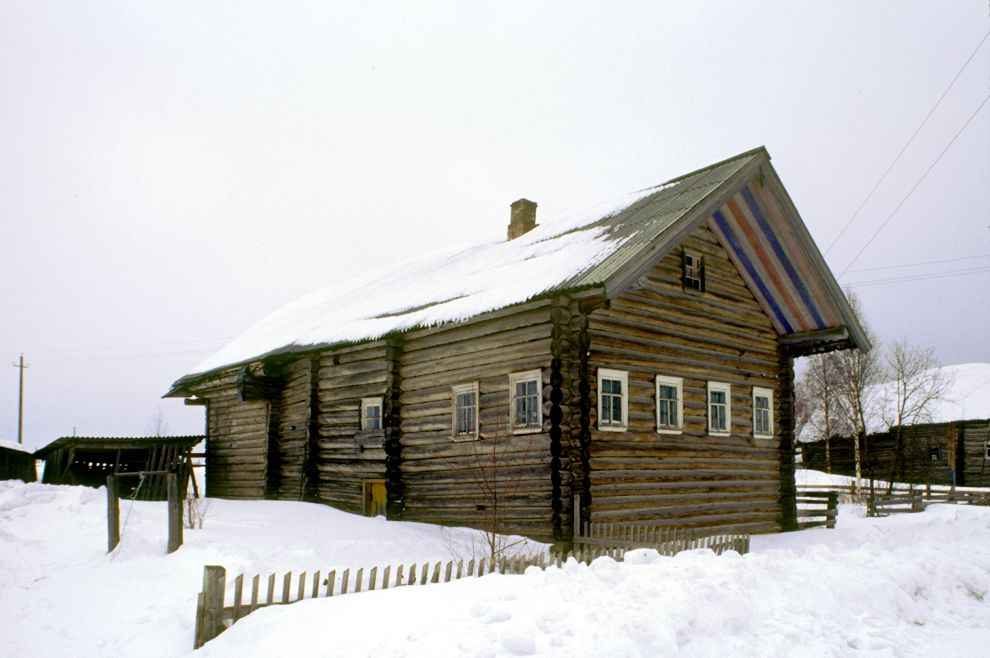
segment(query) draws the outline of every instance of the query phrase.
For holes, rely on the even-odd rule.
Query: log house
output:
[[[206,407],[208,496],[321,501],[352,512],[444,524],[473,526],[563,542],[571,538],[577,499],[581,521],[625,522],[727,531],[767,532],[795,528],[793,358],[818,352],[870,346],[763,150],[759,148],[625,198],[606,210],[536,226],[536,204],[523,198],[512,205],[509,240],[370,275],[307,297],[268,317],[172,386],[168,394]]]

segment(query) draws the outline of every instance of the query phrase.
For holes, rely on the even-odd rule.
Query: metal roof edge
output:
[[[673,248],[682,241],[731,195],[740,180],[746,180],[755,170],[765,164],[772,169],[769,153],[762,146],[734,157],[685,175],[674,181],[699,174],[734,161],[749,158],[753,159],[740,165],[738,169],[687,210],[676,220],[657,235],[655,239],[643,248],[638,256],[630,261],[630,266],[619,270],[605,281],[606,294],[609,299],[614,299],[648,271]]]

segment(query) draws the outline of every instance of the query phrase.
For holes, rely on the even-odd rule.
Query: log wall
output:
[[[266,494],[266,458],[268,449],[270,406],[266,401],[239,401],[236,384],[237,370],[235,369],[198,385],[192,392],[207,400],[206,493],[209,497],[253,499],[264,498]]]
[[[987,446],[990,441],[990,420],[975,420],[960,423],[963,443],[963,484],[969,486],[986,487],[990,486],[990,461],[987,457]]]
[[[311,364],[309,358],[299,358],[284,365],[282,369],[282,383],[278,402],[279,416],[274,426],[277,430],[271,444],[271,467],[279,469],[277,479],[272,482],[277,498],[287,500],[303,500],[305,491],[304,473],[308,454],[311,386],[312,380]]]
[[[385,431],[364,431],[360,426],[361,399],[367,397],[385,397],[392,369],[389,359],[389,346],[384,340],[321,353],[319,357],[319,374],[317,396],[319,413],[317,420],[318,431],[317,452],[315,463],[317,499],[342,509],[357,513],[364,513],[364,481],[386,479]],[[387,418],[383,418],[383,426],[388,424]]]
[[[594,311],[589,318],[591,409],[590,476],[591,520],[595,522],[637,522],[758,532],[779,530],[786,522],[782,501],[789,493],[781,472],[792,469],[781,450],[780,429],[790,416],[790,363],[782,354],[775,331],[712,232],[705,225],[694,232],[682,245],[704,257],[705,293],[682,290],[681,249],[675,249],[642,278],[636,287],[616,297],[607,308]],[[597,430],[597,368],[627,370],[629,381],[628,429],[619,433]],[[662,435],[656,431],[654,380],[656,375],[683,377],[683,433]],[[707,382],[731,383],[731,436],[709,436],[707,429]],[[758,386],[774,390],[775,439],[755,439],[752,434],[752,388]]]
[[[551,507],[552,489],[547,420],[550,414],[550,302],[536,302],[489,314],[473,323],[409,332],[403,339],[401,369],[401,470],[404,519],[444,524],[505,529],[543,539],[552,539]],[[509,373],[538,369],[543,373],[544,432],[514,435],[510,430]],[[479,440],[452,441],[452,385],[475,382],[479,385]]]
[[[896,429],[889,432],[871,434],[861,441],[862,471],[864,478],[919,484],[953,485],[953,470],[956,475],[956,484],[962,486],[990,486],[990,460],[986,460],[985,445],[990,438],[989,421],[976,420],[948,423],[922,424],[904,427],[899,440]],[[855,476],[855,464],[852,438],[835,436],[831,440],[831,473]],[[826,471],[824,441],[801,444],[803,466],[810,469]],[[937,459],[932,459],[932,449],[938,449]]]

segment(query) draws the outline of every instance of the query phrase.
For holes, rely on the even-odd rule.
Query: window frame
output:
[[[450,388],[452,396],[451,401],[452,408],[451,437],[451,441],[470,441],[477,440],[480,436],[479,428],[480,402],[479,385],[477,381],[476,382],[454,385]],[[467,393],[474,393],[474,426],[472,431],[458,432],[458,397]]]
[[[774,394],[773,389],[754,386],[752,390],[752,426],[754,438],[767,439],[772,439],[775,433],[774,412]],[[765,397],[768,401],[768,422],[769,432],[759,432],[757,428],[757,397]]]
[[[380,432],[384,430],[384,406],[382,397],[367,397],[361,399],[360,412],[360,430],[366,432]],[[379,427],[370,429],[367,427],[368,415],[368,408],[377,406],[379,410],[377,418]]]
[[[542,374],[542,369],[534,369],[528,371],[509,373],[509,429],[514,434],[537,433],[543,431]],[[536,390],[535,394],[537,418],[536,422],[532,424],[516,424],[517,384],[531,381],[536,381]]]
[[[708,381],[706,389],[706,410],[708,434],[712,436],[730,436],[732,428],[731,391],[731,384],[724,382],[712,381]],[[712,400],[712,392],[721,392],[725,393],[725,429],[717,429],[713,427]]]
[[[682,274],[681,281],[683,290],[698,293],[704,293],[706,288],[705,283],[704,256],[698,252],[687,249],[682,250]],[[689,285],[688,281],[697,281],[697,288],[693,285]],[[693,261],[693,265],[689,267],[688,262],[689,258]]]
[[[598,413],[597,420],[597,426],[600,431],[623,432],[628,429],[628,400],[629,396],[628,381],[628,372],[600,367],[597,371],[597,409]],[[620,407],[622,418],[619,424],[610,423],[606,425],[602,423],[603,413],[603,402],[604,398],[603,385],[603,380],[621,381],[622,389],[620,396]]]
[[[661,434],[682,434],[684,425],[683,410],[683,378],[663,375],[656,375],[655,380],[655,409],[656,431]],[[677,422],[675,426],[665,425],[661,425],[660,418],[660,401],[661,403],[660,390],[661,386],[666,386],[675,388],[677,392],[676,406]]]

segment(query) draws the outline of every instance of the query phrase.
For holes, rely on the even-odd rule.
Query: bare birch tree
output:
[[[824,441],[826,472],[832,472],[831,445],[831,438],[837,434],[849,434],[850,427],[840,412],[838,369],[835,352],[810,356],[805,370],[797,386],[798,426],[795,432],[800,436],[805,426],[809,427],[811,436]]]
[[[853,291],[847,291],[846,295],[853,310],[873,347],[869,352],[859,349],[837,351],[833,357],[836,368],[837,396],[840,417],[850,430],[853,438],[853,448],[855,467],[855,484],[856,496],[861,494],[863,456],[861,452],[866,449],[867,434],[880,412],[879,405],[878,384],[882,381],[883,373],[882,363],[879,356],[879,346],[865,321],[859,301]]]
[[[946,398],[953,382],[934,357],[933,349],[913,346],[902,340],[892,344],[885,357],[887,384],[884,388],[883,419],[895,441],[895,455],[891,482],[896,474],[902,472],[904,467],[904,426],[931,421],[934,404]]]

